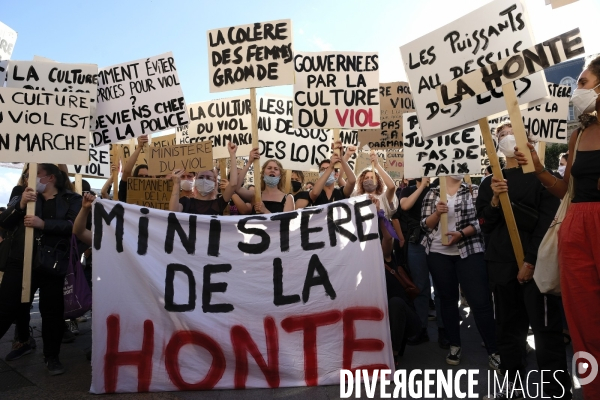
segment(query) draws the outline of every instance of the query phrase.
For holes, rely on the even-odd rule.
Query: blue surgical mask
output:
[[[276,187],[280,181],[280,176],[264,176],[263,179],[266,185],[270,187]]]
[[[326,186],[330,186],[334,184],[335,180],[335,174],[333,171],[328,178],[325,184]],[[324,171],[322,171],[320,172],[319,173],[320,178],[324,173]]]

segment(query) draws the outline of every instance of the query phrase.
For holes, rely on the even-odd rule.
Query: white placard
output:
[[[378,52],[314,52],[312,53],[297,53],[294,58],[294,65],[296,76],[296,81],[294,85],[294,128],[309,129],[339,128],[346,129],[377,129],[380,125],[379,70]]]
[[[416,113],[404,113],[403,118],[404,144],[403,150],[404,154],[404,177],[410,179],[414,178],[443,176],[463,174],[478,174],[481,169],[480,153],[481,133],[479,125],[459,129],[449,134],[428,139],[424,139],[421,133]]]
[[[96,200],[93,206],[94,234],[94,317],[92,321],[92,393],[261,388],[326,385],[339,385],[341,369],[393,369],[393,362],[382,251],[379,240],[376,206],[365,196],[357,196],[328,205],[265,217],[191,215],[141,207],[107,200]]]
[[[237,154],[241,156],[248,155],[252,148],[251,115],[250,97],[247,95],[235,97],[188,104],[190,120],[188,127],[188,138],[200,141],[209,140],[213,142],[213,155],[214,159],[229,158],[229,153],[227,149],[227,144],[230,140],[238,146]]]
[[[65,163],[70,164],[87,164],[89,160],[88,150],[89,140],[90,99],[88,94],[47,92],[10,88],[0,88],[0,137],[0,161],[5,162]]]
[[[259,148],[261,156],[261,164],[271,159],[279,160],[284,169],[303,171],[319,171],[319,161],[330,158],[331,150],[332,134],[331,130],[319,129],[293,129],[293,101],[291,97],[270,95],[259,98],[257,106],[258,116]]]
[[[94,146],[125,141],[142,135],[171,129],[188,123],[187,109],[183,95],[174,59],[172,53],[168,52],[160,55],[103,68],[99,71],[96,120],[93,129]]]
[[[431,137],[453,132],[459,127],[470,125],[482,117],[489,117],[506,110],[506,105],[500,88],[447,107],[443,107],[438,100],[435,89],[442,84],[470,72],[514,54],[535,44],[530,32],[530,25],[523,5],[517,0],[495,0],[482,7],[428,34],[401,47],[400,50],[424,137]],[[519,105],[535,101],[548,96],[543,73],[536,73],[515,82]]]
[[[210,92],[220,92],[232,90],[271,86],[289,85],[294,83],[292,36],[292,23],[289,19],[214,29],[207,32],[209,72]]]
[[[0,61],[4,60],[8,60],[11,58],[17,38],[17,32],[0,21]]]
[[[110,163],[110,151],[111,145],[103,146],[95,148],[90,144],[89,153],[89,163],[85,165],[68,165],[68,170],[69,174],[82,174],[83,176],[90,177],[107,179],[111,176]]]

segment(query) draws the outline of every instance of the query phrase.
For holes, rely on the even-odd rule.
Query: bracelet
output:
[[[541,172],[535,172],[535,175],[540,175],[545,172],[548,171],[547,168],[543,168]]]
[[[493,208],[498,208],[500,207],[500,203],[499,203],[496,205],[495,206],[491,200],[490,202],[490,206]]]
[[[554,184],[551,186],[547,186],[542,183],[542,186],[547,189],[553,188],[557,183],[558,182],[558,178],[554,175],[552,175],[555,179]]]

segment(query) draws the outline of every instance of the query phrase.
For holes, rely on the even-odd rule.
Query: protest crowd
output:
[[[69,374],[69,366],[60,362],[61,347],[76,340],[79,322],[91,319],[108,333],[94,333],[94,345],[85,354],[96,366],[111,362],[112,329],[146,339],[148,325],[125,328],[125,318],[96,320],[100,303],[111,304],[100,280],[111,262],[104,254],[111,250],[119,260],[132,260],[156,250],[154,217],[169,223],[164,252],[196,257],[198,265],[169,264],[167,271],[152,271],[167,289],[160,300],[139,297],[149,307],[175,314],[196,301],[196,295],[180,299],[173,287],[185,273],[188,279],[214,256],[239,250],[247,254],[262,254],[255,241],[226,241],[230,230],[269,239],[258,223],[281,223],[281,236],[270,235],[271,245],[282,248],[264,282],[275,286],[275,306],[312,303],[321,284],[329,300],[350,296],[355,287],[340,291],[330,257],[320,256],[321,247],[340,253],[339,258],[381,283],[381,291],[364,295],[383,304],[381,347],[388,353],[370,364],[401,370],[406,347],[436,340],[450,369],[461,364],[461,357],[473,352],[473,344],[460,342],[461,307],[470,307],[491,371],[507,379],[508,385],[487,399],[521,399],[520,378],[526,375],[524,359],[531,350],[526,337],[533,333],[538,370],[552,371],[543,393],[557,399],[572,399],[573,379],[567,365],[567,346],[600,359],[600,121],[600,56],[588,57],[575,89],[564,101],[571,101],[581,126],[568,137],[568,153],[561,154],[557,171],[546,168],[540,138],[522,125],[500,97],[501,111],[509,114],[491,127],[476,116],[471,127],[423,114],[420,83],[408,74],[409,83],[379,84],[376,53],[292,53],[288,22],[274,21],[255,39],[279,44],[279,77],[257,60],[241,74],[219,58],[230,57],[225,29],[208,31],[209,49],[219,55],[210,58],[211,92],[294,83],[294,98],[246,96],[185,105],[182,93],[155,91],[145,111],[163,116],[129,125],[125,113],[119,122],[109,122],[109,108],[131,110],[130,104],[109,106],[108,89],[117,74],[128,75],[133,62],[97,71],[91,81],[97,101],[81,112],[91,125],[83,152],[105,152],[105,184],[97,194],[86,180],[100,175],[74,170],[68,152],[42,158],[2,158],[12,150],[0,142],[0,161],[21,162],[22,173],[0,215],[0,338],[15,326],[11,352],[1,355],[8,363],[31,354],[40,345],[49,375]],[[203,311],[227,322],[235,309],[220,295],[236,291],[222,282],[230,271],[215,261],[214,271],[195,274]],[[327,88],[336,73],[364,88],[362,105],[357,91],[346,89],[337,109],[314,105],[315,83]],[[289,272],[307,262],[286,252],[295,244],[295,225],[304,251],[313,251],[301,297],[285,284]],[[22,61],[8,61],[5,87],[0,88],[0,111],[20,109],[8,99],[28,90],[10,83]],[[30,312],[35,292],[39,293],[42,341],[37,344],[30,327]],[[486,85],[480,92],[466,72],[455,93],[456,102],[490,90]],[[269,341],[266,348],[244,347],[264,372],[272,368]],[[367,236],[378,242],[367,266],[352,257]],[[171,74],[178,81],[171,53],[152,60],[156,72]],[[238,315],[230,334],[237,360],[236,340],[252,342]],[[428,88],[429,95],[441,103],[453,96],[451,75],[441,89]],[[390,105],[390,86],[394,100],[406,97],[412,103],[392,117],[382,111]],[[114,392],[118,384],[100,371],[101,388],[94,379],[93,393]],[[600,379],[582,386],[585,399],[600,399]],[[207,251],[190,247],[197,233],[208,241]],[[188,388],[166,362],[170,380],[179,389]],[[237,31],[238,44],[255,31],[260,23]],[[310,219],[323,218],[323,228],[307,228]],[[326,81],[318,71],[320,59],[331,74]],[[280,325],[288,333],[298,329],[285,318]],[[366,344],[355,344],[355,352],[375,351]],[[244,369],[236,364],[235,388],[245,387],[236,374]],[[22,62],[40,69],[50,61]],[[194,335],[180,339],[185,345],[201,339]],[[437,327],[437,337],[428,336],[429,323]],[[136,383],[131,390],[147,391],[150,387]],[[164,357],[169,358],[173,340],[167,342]],[[268,339],[270,318],[264,317],[264,329]],[[227,129],[218,115],[230,115]],[[343,312],[345,342],[348,307]],[[481,153],[491,160],[482,169]],[[575,39],[563,39],[563,47],[567,49]],[[400,138],[388,144],[391,130]],[[259,268],[250,258],[244,268]],[[314,235],[325,235],[320,248]],[[259,285],[248,276],[248,287]],[[364,220],[354,227],[354,215]],[[31,282],[23,299],[25,280]]]

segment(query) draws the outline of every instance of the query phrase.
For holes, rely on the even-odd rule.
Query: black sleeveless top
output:
[[[277,202],[278,201],[263,201],[264,206],[272,213],[279,213],[284,211],[285,202],[286,202],[287,195],[286,193],[281,201]],[[256,214],[255,210],[253,208],[252,213],[252,214]]]
[[[583,151],[578,150],[573,164],[571,170],[571,175],[575,178],[574,183],[574,194],[573,203],[588,202],[600,202],[600,150]]]

